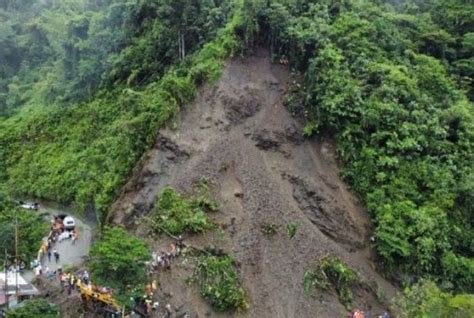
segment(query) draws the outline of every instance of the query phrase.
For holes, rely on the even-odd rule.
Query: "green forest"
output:
[[[405,299],[398,300],[407,317],[430,317],[442,307],[447,316],[458,308],[474,308],[474,264],[474,6],[469,0],[201,0],[99,0],[27,0],[23,1],[2,0],[0,6],[0,227],[8,229],[0,234],[11,237],[9,229],[13,213],[27,222],[42,222],[16,210],[10,198],[31,196],[73,206],[78,212],[91,207],[98,212],[98,221],[109,236],[118,235],[108,228],[112,205],[138,162],[153,145],[159,129],[174,122],[179,111],[193,100],[200,86],[217,81],[228,58],[248,56],[257,47],[268,48],[274,61],[285,58],[299,84],[291,88],[286,101],[289,110],[302,117],[305,123],[303,134],[308,138],[321,135],[334,137],[344,180],[361,199],[374,224],[374,247],[386,276],[406,288]],[[37,241],[44,229],[35,226],[26,240]],[[193,206],[184,200],[178,208]],[[37,246],[33,246],[26,253],[35,253]],[[178,200],[180,195],[168,189]]]

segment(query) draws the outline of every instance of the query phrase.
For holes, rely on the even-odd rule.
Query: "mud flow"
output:
[[[303,125],[285,109],[283,102],[290,76],[287,67],[272,64],[267,51],[261,50],[252,56],[228,62],[218,83],[201,89],[195,101],[180,112],[177,129],[164,129],[159,132],[155,146],[142,160],[114,206],[113,223],[126,225],[130,230],[144,236],[145,232],[139,222],[153,207],[161,190],[169,185],[185,193],[191,193],[196,182],[202,178],[207,179],[222,211],[213,216],[224,229],[220,235],[213,233],[196,236],[186,236],[187,241],[198,246],[215,245],[235,256],[244,287],[248,291],[250,308],[244,312],[229,314],[216,314],[201,298],[196,288],[185,283],[193,269],[185,261],[173,267],[171,272],[159,273],[161,299],[172,304],[179,311],[193,317],[217,316],[276,317],[342,317],[348,313],[334,292],[316,290],[313,296],[304,295],[302,283],[304,271],[318,259],[329,254],[337,256],[359,271],[364,278],[374,282],[385,291],[387,298],[396,290],[374,270],[369,246],[370,228],[369,217],[357,199],[340,179],[333,143],[327,139],[316,137],[310,140],[302,137]],[[362,289],[355,296],[355,305],[370,310],[374,316],[386,310],[370,293]],[[285,231],[288,223],[298,224],[296,235],[291,240]],[[152,242],[156,250],[168,245],[167,237]],[[261,229],[269,225],[277,229],[271,236]]]

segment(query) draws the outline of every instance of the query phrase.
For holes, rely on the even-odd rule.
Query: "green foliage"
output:
[[[465,294],[454,296],[450,294],[442,292],[434,283],[428,280],[422,280],[411,287],[404,290],[403,295],[399,296],[394,302],[394,306],[399,313],[400,317],[420,318],[429,317],[441,317],[466,318],[471,317],[474,310],[474,296]]]
[[[38,298],[24,301],[21,306],[9,311],[6,316],[8,318],[30,318],[34,317],[49,318],[56,318],[60,316],[60,314],[58,306],[50,304],[46,299]]]
[[[474,108],[462,90],[463,85],[452,66],[468,67],[469,62],[464,60],[472,55],[471,35],[473,23],[472,7],[457,0],[453,6],[446,1],[423,1],[423,7],[398,6],[398,11],[388,5],[379,5],[370,1],[344,1],[332,6],[329,2],[295,1],[275,1],[271,4],[261,3],[258,13],[262,37],[267,40],[276,56],[287,55],[293,67],[304,73],[304,82],[293,100],[299,100],[303,95],[307,122],[303,133],[308,136],[318,131],[328,132],[336,137],[339,157],[344,164],[343,177],[364,200],[374,219],[377,250],[390,270],[400,269],[412,275],[436,277],[443,285],[471,291],[474,281],[472,262],[474,234],[472,202],[474,161]],[[442,12],[450,18],[444,20],[438,13]]]
[[[225,58],[235,53],[242,43],[235,31],[243,24],[240,4],[236,4],[224,27],[218,28],[221,22],[208,28],[216,38],[204,44],[204,38],[193,52],[179,64],[171,68],[162,76],[165,66],[175,61],[162,61],[162,71],[140,87],[131,87],[125,82],[134,83],[128,71],[116,66],[106,78],[112,78],[116,85],[99,90],[88,102],[75,103],[67,107],[57,104],[45,107],[40,99],[34,99],[15,114],[4,120],[0,119],[0,182],[4,182],[12,194],[31,195],[65,203],[74,203],[79,210],[91,204],[98,210],[101,223],[105,224],[109,215],[108,210],[134,165],[153,143],[156,131],[172,118],[181,106],[191,101],[196,92],[197,86],[207,80],[214,80],[218,77]],[[140,28],[141,24],[153,23],[133,19],[136,24],[136,41],[148,41],[149,27]],[[140,10],[140,8],[111,5],[108,17],[121,16],[122,10]],[[137,56],[138,60],[149,59],[156,61],[155,50],[138,51],[149,56]],[[73,20],[79,29],[70,31],[80,38],[83,20]],[[154,67],[145,65],[144,78],[150,72],[156,72]],[[124,65],[134,65],[123,56]],[[50,32],[59,32],[59,28],[52,28]],[[53,77],[54,83],[61,83],[59,79]],[[150,42],[145,45],[155,45]]]
[[[240,283],[237,273],[233,266],[233,259],[229,256],[220,257],[208,255],[199,257],[197,263],[193,276],[193,280],[197,282],[202,296],[208,300],[212,307],[219,311],[223,311],[241,309],[247,309],[248,305],[246,299],[246,294]]]
[[[22,209],[9,197],[0,191],[0,249],[7,248],[8,255],[15,255],[15,223],[18,223],[18,239],[19,243],[18,248],[19,257],[27,264],[36,257],[38,251],[41,245],[42,239],[48,234],[49,224],[38,212]],[[0,253],[0,260],[3,265],[4,253]],[[14,262],[11,258],[8,260]]]
[[[350,308],[353,300],[352,288],[360,281],[359,275],[346,264],[337,257],[327,256],[322,258],[316,266],[305,271],[303,279],[303,286],[306,294],[310,294],[315,287],[325,290],[334,287],[342,304],[348,308]]]
[[[289,222],[286,226],[287,234],[290,239],[293,238],[296,234],[298,228],[298,224],[294,222]]]
[[[0,9],[1,35],[0,44],[0,115],[11,114],[19,106],[25,103],[43,104],[48,103],[68,103],[86,100],[101,87],[110,88],[119,83],[143,85],[160,78],[171,65],[201,49],[204,44],[215,38],[218,32],[229,20],[232,14],[232,1],[178,1],[160,0],[148,2],[76,0],[51,3],[37,3],[32,6],[8,6]]]
[[[161,192],[158,203],[151,215],[152,224],[151,225],[154,230],[158,232],[165,230],[173,234],[180,234],[186,231],[195,232],[201,232],[213,227],[212,222],[208,218],[206,214],[206,210],[214,209],[218,207],[208,193],[207,184],[205,188],[200,187],[200,192],[196,197],[186,198],[182,195],[169,187],[166,188]]]
[[[103,232],[101,239],[92,246],[90,253],[90,259],[88,263],[88,267],[91,272],[91,278],[94,283],[103,286],[108,286],[118,289],[119,293],[124,293],[131,286],[136,286],[145,283],[146,279],[144,262],[148,261],[151,257],[145,242],[132,236],[123,229],[116,227],[112,228],[106,227]]]
[[[206,180],[203,179],[198,182],[197,187],[197,193],[192,200],[194,205],[205,211],[212,212],[219,212],[219,206],[217,202],[212,195],[210,191],[209,186]]]

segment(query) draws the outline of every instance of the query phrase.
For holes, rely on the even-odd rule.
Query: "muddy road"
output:
[[[240,265],[239,272],[249,296],[250,307],[248,311],[231,314],[216,314],[199,295],[196,288],[184,282],[193,271],[185,260],[174,266],[171,273],[158,273],[160,285],[159,297],[175,306],[177,311],[186,312],[192,317],[220,316],[267,317],[341,317],[348,314],[335,293],[316,290],[313,296],[305,296],[302,285],[304,271],[322,257],[329,254],[338,256],[360,272],[364,279],[375,283],[389,298],[396,290],[374,270],[369,243],[371,227],[369,217],[357,199],[340,179],[333,142],[317,136],[309,140],[302,136],[303,125],[292,117],[283,104],[290,77],[287,67],[271,64],[267,51],[261,50],[252,56],[228,62],[218,83],[201,89],[195,101],[180,112],[177,129],[162,129],[157,137],[155,146],[142,161],[115,204],[113,222],[127,226],[131,231],[146,237],[145,225],[140,222],[152,208],[162,188],[170,185],[183,192],[192,193],[194,184],[203,177],[208,180],[221,212],[212,217],[226,230],[218,233],[185,236],[186,241],[197,246],[215,245],[233,255]],[[374,316],[383,312],[387,305],[379,303],[374,295],[364,291],[355,294],[355,305],[369,311]],[[156,250],[163,249],[168,242],[165,236],[151,242]],[[285,228],[290,222],[298,225],[296,236],[290,239]],[[270,236],[261,230],[270,224],[277,232]],[[225,228],[233,218],[235,223],[235,232]]]
[[[73,243],[71,239],[66,239],[60,242],[54,243],[52,249],[57,251],[59,253],[60,257],[58,262],[55,261],[54,256],[49,260],[47,256],[43,256],[42,263],[43,268],[46,272],[46,267],[51,271],[56,271],[59,267],[63,269],[66,267],[76,267],[81,265],[84,263],[84,259],[89,253],[92,242],[92,235],[95,225],[94,223],[86,221],[75,215],[67,208],[51,203],[41,203],[39,211],[41,213],[47,213],[51,218],[59,214],[66,214],[72,216],[76,223],[76,230],[78,234],[78,239]]]

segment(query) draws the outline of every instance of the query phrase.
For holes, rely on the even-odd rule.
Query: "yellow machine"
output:
[[[110,293],[104,292],[93,288],[89,285],[84,285],[78,278],[76,281],[80,291],[82,298],[86,301],[90,301],[96,304],[103,305],[104,307],[112,309],[116,316],[117,317],[121,316],[121,307],[118,302],[114,299]]]

